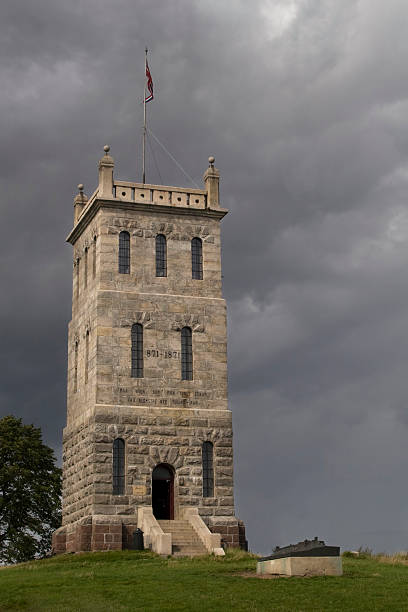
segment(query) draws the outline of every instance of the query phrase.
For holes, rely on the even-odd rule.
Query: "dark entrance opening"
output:
[[[154,469],[152,475],[152,505],[153,513],[156,519],[170,520],[174,520],[174,476],[173,469],[168,464],[159,464]]]

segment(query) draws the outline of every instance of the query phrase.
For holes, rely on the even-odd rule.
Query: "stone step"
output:
[[[183,531],[184,532],[176,531],[165,531],[165,533],[170,533],[174,536],[177,537],[181,537],[186,539],[193,538],[191,539],[195,539],[197,538],[196,534],[192,534],[191,532]]]
[[[191,533],[191,530],[189,529],[182,529],[178,528],[172,529],[164,527],[161,529],[167,533],[175,533],[186,534]]]
[[[183,549],[174,549],[172,553],[172,555],[179,556],[204,556],[208,554],[205,550],[199,549],[181,548]]]
[[[195,533],[193,528],[188,523],[178,524],[167,524],[161,521],[158,521],[159,524],[163,530],[163,531],[172,533],[175,532],[190,532]]]
[[[191,527],[189,524],[178,522],[176,524],[172,524],[172,522],[171,521],[167,522],[162,521],[158,521],[158,522],[162,528],[163,529],[169,530],[184,529],[191,529]]]
[[[192,528],[191,525],[184,523],[185,524],[180,524],[172,525],[170,522],[169,524],[165,523],[162,524],[160,521],[158,521],[162,528],[171,529],[190,529]]]
[[[203,548],[205,547],[193,546],[185,546],[173,545],[172,548],[173,553],[177,553],[175,552],[190,554],[190,553],[203,554],[207,554],[205,549]]]
[[[177,537],[187,539],[197,539],[197,535],[194,532],[190,531],[178,531],[162,530],[166,533],[170,533],[175,537]]]
[[[184,544],[178,544],[174,543],[175,544],[172,544],[173,548],[177,551],[189,550],[193,550],[198,552],[202,550],[203,550],[205,554],[206,551],[203,545],[197,544],[188,544],[182,545]]]
[[[187,557],[204,556],[208,554],[206,551],[202,552],[194,552],[184,551],[182,552],[174,552],[173,551],[172,556],[177,557]]]
[[[166,533],[170,533],[186,537],[192,536],[190,537],[197,537],[197,536],[193,531],[193,533],[189,531],[182,531],[174,530],[176,531],[165,530]]]
[[[200,544],[201,546],[201,542],[198,538],[191,535],[187,536],[172,533],[172,541],[175,543],[182,543],[186,544],[189,543]]]
[[[186,521],[158,520],[158,522],[163,531],[172,535],[172,554],[175,556],[191,556],[206,555],[207,551],[191,525]]]

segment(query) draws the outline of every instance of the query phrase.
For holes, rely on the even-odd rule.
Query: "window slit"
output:
[[[119,235],[119,273],[126,274],[130,274],[130,236],[128,232],[122,231]]]
[[[88,248],[85,248],[84,257],[84,288],[87,288],[88,280]]]
[[[78,385],[78,345],[78,341],[75,342],[74,355],[74,393],[78,392],[77,391]]]
[[[88,382],[89,362],[89,329],[86,334],[85,353],[85,375],[84,377],[86,385]]]
[[[202,242],[200,238],[196,237],[192,239],[191,244],[192,269],[192,278],[195,279],[199,279],[199,280],[203,279],[203,273],[202,250]]]
[[[187,327],[183,327],[181,331],[181,376],[182,380],[193,380],[193,366],[192,343],[192,332],[191,328]]]
[[[125,443],[123,439],[118,438],[113,441],[113,451],[112,472],[113,489],[112,491],[113,495],[123,495],[125,490]]]
[[[96,237],[95,235],[93,242],[93,256],[92,269],[93,279],[95,279],[96,275]]]
[[[156,235],[156,277],[167,277],[167,256],[166,237],[162,234]]]
[[[76,286],[76,296],[77,300],[79,299],[80,287],[80,260],[78,257],[76,264],[77,262],[77,271],[76,275],[77,279]]]
[[[213,457],[213,445],[210,441],[205,441],[202,446],[202,458],[203,480],[203,497],[214,497],[214,480]]]
[[[143,328],[141,324],[137,323],[132,326],[131,333],[131,377],[136,378],[143,378]]]

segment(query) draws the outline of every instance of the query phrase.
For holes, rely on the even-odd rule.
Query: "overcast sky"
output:
[[[82,181],[89,196],[96,186],[97,164],[106,143],[110,144],[117,178],[140,181],[144,45],[148,45],[156,99],[148,105],[150,128],[198,183],[212,153],[221,172],[221,198],[230,213],[223,221],[224,292],[229,306],[229,377],[235,441],[236,514],[245,521],[251,550],[262,552],[314,535],[348,549],[366,545],[378,551],[408,549],[408,61],[408,5],[406,0],[115,0],[0,0],[0,162],[1,202],[0,247],[2,252],[0,416],[11,413],[42,428],[45,440],[60,456],[62,428],[65,424],[66,330],[70,316],[72,260],[71,247],[64,240],[72,225],[72,199]],[[149,152],[147,182],[192,186],[152,140],[157,166]]]

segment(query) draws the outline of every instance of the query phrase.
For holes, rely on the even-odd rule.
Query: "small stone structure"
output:
[[[54,553],[131,548],[135,528],[143,529],[147,546],[164,555],[173,553],[171,529],[163,530],[173,519],[187,523],[183,533],[192,528],[207,552],[223,553],[221,547],[245,547],[245,525],[235,517],[233,489],[233,458],[231,417],[227,395],[226,305],[222,296],[220,222],[227,212],[219,203],[219,172],[214,166],[214,157],[204,175],[205,189],[187,189],[114,180],[114,162],[107,145],[99,166],[99,186],[88,200],[81,184],[74,200],[74,226],[67,239],[73,245],[73,304],[68,336],[67,424],[63,436],[63,526],[54,533],[53,546]],[[182,552],[183,546],[179,540],[177,550]]]
[[[342,564],[339,547],[326,546],[324,542],[316,538],[313,540],[306,540],[295,545],[291,545],[282,548],[276,547],[273,554],[267,557],[262,558],[257,564],[257,574],[261,575],[268,574],[288,576],[318,576],[323,575],[342,576]]]

